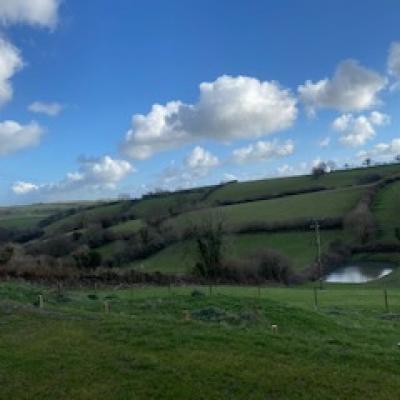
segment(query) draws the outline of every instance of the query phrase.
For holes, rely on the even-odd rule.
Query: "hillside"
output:
[[[366,168],[335,171],[320,177],[305,176],[271,179],[248,182],[230,182],[214,186],[168,193],[151,194],[137,200],[128,200],[105,203],[81,203],[38,205],[0,209],[0,228],[13,233],[12,240],[21,243],[22,248],[18,254],[26,253],[28,257],[47,255],[60,260],[62,265],[75,262],[70,256],[77,253],[84,265],[96,264],[121,269],[152,273],[191,275],[198,259],[195,232],[208,220],[221,220],[224,232],[223,257],[228,260],[245,260],[257,253],[272,250],[277,251],[289,260],[292,269],[298,274],[310,274],[316,259],[317,250],[314,231],[311,225],[317,220],[321,227],[322,254],[329,270],[332,257],[338,257],[338,245],[343,258],[343,246],[347,246],[354,255],[366,259],[386,256],[388,261],[395,260],[400,242],[395,230],[400,228],[399,212],[400,208],[400,164],[391,164]],[[361,232],[360,228],[372,230],[365,222],[366,218],[373,220],[373,232]]]

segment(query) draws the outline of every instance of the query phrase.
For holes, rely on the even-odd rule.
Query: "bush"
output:
[[[350,232],[354,236],[356,240],[362,244],[372,241],[376,237],[377,231],[377,225],[374,217],[371,212],[367,209],[356,209],[350,212],[344,219],[344,226],[346,230]]]
[[[285,256],[278,252],[274,250],[265,250],[258,253],[252,257],[252,260],[257,263],[258,267],[258,274],[263,278],[268,281],[273,281],[288,284],[290,279],[292,269],[290,260]]]
[[[101,254],[96,251],[92,250],[87,250],[89,251],[81,251],[78,253],[73,255],[73,257],[75,261],[78,268],[88,269],[92,269],[100,266],[102,261],[102,259]]]
[[[362,185],[367,184],[374,183],[382,179],[382,177],[380,174],[374,173],[367,173],[369,174],[365,174],[358,178],[357,183],[357,184]]]

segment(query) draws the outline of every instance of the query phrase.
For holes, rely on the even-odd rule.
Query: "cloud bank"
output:
[[[393,158],[400,155],[400,138],[394,138],[391,142],[387,143],[381,143],[377,144],[368,150],[363,150],[358,153],[358,158],[362,159],[369,158],[376,158],[379,160],[383,160],[388,161],[393,160]]]
[[[36,146],[39,142],[45,130],[40,125],[35,122],[32,122],[26,125],[22,125],[15,121],[7,120],[9,121],[0,122],[0,156],[4,156],[26,148]]]
[[[269,159],[285,157],[293,154],[294,150],[294,145],[293,141],[289,140],[287,142],[281,143],[277,141],[259,141],[242,148],[237,149],[233,151],[233,159],[235,163],[242,164],[249,163],[253,162],[271,160]]]
[[[114,159],[107,155],[99,158],[83,158],[79,160],[80,166],[77,172],[68,173],[64,179],[55,183],[41,184],[37,184],[30,182],[19,181],[14,183],[12,187],[13,193],[17,195],[25,195],[29,194],[46,198],[57,198],[57,196],[78,192],[84,190],[114,190],[117,184],[135,169],[128,161],[122,160]]]
[[[19,23],[23,23],[27,24],[53,28],[57,24],[58,18],[58,10],[62,0],[0,0],[0,22],[5,25]]]
[[[312,115],[320,108],[328,108],[344,112],[359,112],[370,108],[380,103],[378,95],[385,87],[387,83],[387,79],[375,72],[362,66],[355,60],[345,60],[339,64],[332,78],[325,78],[314,83],[310,80],[306,81],[305,84],[298,87],[298,92],[300,99],[304,104],[309,114]]]
[[[332,125],[333,129],[334,129],[342,134],[339,140],[344,145],[353,147],[360,146],[375,137],[376,133],[376,127],[383,126],[390,123],[390,117],[387,115],[373,110],[369,115],[361,115],[356,117],[352,114],[345,114],[335,119]]]
[[[132,127],[128,132],[122,145],[122,151],[128,156],[135,159],[146,159],[158,152],[176,148],[186,143],[205,138],[216,140],[222,142],[259,137],[281,131],[292,126],[297,116],[296,100],[289,90],[283,88],[276,82],[260,81],[254,78],[243,76],[235,77],[224,75],[212,82],[204,82],[199,85],[200,93],[198,102],[194,104],[185,104],[179,101],[173,101],[163,105],[155,104],[147,115],[135,114],[132,119]]]

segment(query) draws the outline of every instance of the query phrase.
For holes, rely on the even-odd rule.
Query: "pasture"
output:
[[[267,398],[284,399],[395,399],[400,392],[399,374],[400,352],[398,347],[400,322],[400,293],[398,289],[389,291],[390,313],[384,309],[382,290],[377,288],[333,286],[319,293],[320,308],[315,309],[312,288],[213,287],[210,296],[208,288],[179,287],[137,287],[119,290],[110,288],[59,290],[33,285],[2,282],[0,286],[0,378],[0,398],[25,399],[145,399],[152,398],[175,399],[263,399]],[[44,308],[37,308],[38,294],[44,295]],[[109,313],[105,313],[104,301],[109,303]],[[271,330],[271,325],[277,325],[277,333]]]

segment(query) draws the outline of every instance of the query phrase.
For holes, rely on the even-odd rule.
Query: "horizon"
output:
[[[323,5],[317,1],[290,2],[234,1],[227,6],[207,1],[197,4],[182,1],[142,3],[124,0],[112,5],[102,0],[94,6],[74,0],[39,0],[31,8],[24,0],[0,2],[0,205],[13,205],[111,199],[125,192],[136,198],[155,189],[172,190],[218,184],[226,179],[243,181],[305,174],[321,162],[360,165],[366,157],[378,162],[392,162],[400,153],[399,110],[400,100],[400,32],[396,16],[400,14],[400,4],[388,0],[383,8],[377,1],[367,1],[360,6],[342,1]],[[355,14],[361,23],[354,24]]]

